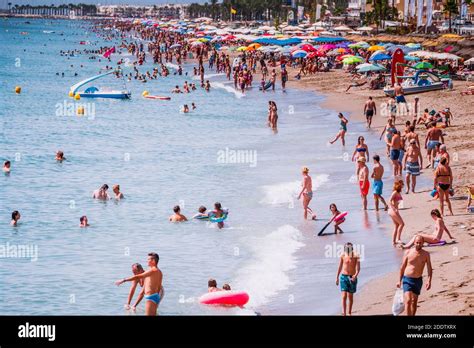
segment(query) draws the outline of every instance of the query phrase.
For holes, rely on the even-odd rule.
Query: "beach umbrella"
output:
[[[416,69],[432,69],[433,67],[433,65],[428,62],[421,62],[417,63],[414,67]]]
[[[369,46],[368,51],[374,51],[382,50],[386,49],[382,46],[378,45],[374,45],[370,47]]]
[[[408,43],[404,46],[406,46],[410,48],[416,49],[420,49],[421,47],[421,45],[416,43]]]
[[[346,26],[337,26],[339,27],[335,27],[334,30],[335,31],[351,31],[351,28],[350,28]]]
[[[201,37],[203,38],[199,38],[197,41],[204,43],[209,41],[209,39],[207,38]]]
[[[343,63],[347,65],[356,64],[364,61],[363,60],[361,57],[354,56],[352,57],[344,58],[343,61]]]
[[[464,62],[464,65],[467,65],[474,64],[474,57],[473,57],[469,59]]]
[[[170,49],[178,48],[182,46],[183,45],[176,43],[178,44],[174,44],[170,46]]]
[[[195,47],[197,46],[201,46],[205,44],[199,41],[194,41],[191,45],[191,46]]]
[[[316,50],[317,49],[312,46],[313,45],[307,44],[302,44],[299,48],[304,51],[309,52],[315,52]]]
[[[406,61],[418,61],[421,59],[415,56],[406,55],[404,58]]]
[[[229,50],[229,47],[227,46],[223,46],[218,49],[220,51]]]
[[[372,55],[369,59],[369,61],[377,61],[388,60],[392,59],[392,57],[388,55],[383,53],[380,53],[376,55]]]
[[[357,28],[357,31],[372,31],[373,29],[372,27],[365,26]]]
[[[458,39],[462,38],[462,37],[456,34],[445,34],[440,37],[445,38]]]
[[[241,46],[236,49],[238,51],[243,51],[247,50],[247,47],[245,46]]]
[[[253,43],[248,46],[250,49],[250,47],[254,49],[257,49],[261,47],[262,45],[258,43]]]
[[[376,64],[372,64],[364,63],[366,64],[361,64],[356,67],[356,69],[360,72],[368,72],[385,71],[386,69],[386,68],[382,66]]]
[[[307,56],[307,52],[302,50],[299,50],[295,51],[290,55],[294,58],[305,58]]]

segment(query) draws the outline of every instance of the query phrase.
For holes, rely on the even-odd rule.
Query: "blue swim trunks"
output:
[[[439,141],[431,140],[429,141],[428,141],[427,145],[427,149],[430,150],[434,150],[439,143],[440,143]]]
[[[396,102],[399,103],[406,103],[405,97],[402,95],[398,96],[396,96]]]
[[[400,156],[400,150],[398,149],[392,149],[390,152],[390,159],[393,160],[398,160]]]
[[[402,162],[405,152],[403,149],[400,149],[400,154],[398,160],[400,163],[401,165],[402,163]]]
[[[356,292],[357,284],[357,277],[356,279],[353,283],[353,281],[351,281],[351,276],[342,274],[340,276],[340,287],[341,291],[352,293],[354,293]]]
[[[408,162],[407,160],[406,167],[406,172],[411,175],[416,176],[420,175],[420,167],[419,162]]]
[[[423,282],[423,281],[422,277],[416,278],[409,277],[405,276],[404,275],[402,279],[403,287],[403,291],[406,292],[412,292],[418,295],[420,294]]]
[[[145,300],[151,301],[152,302],[158,305],[160,301],[160,297],[159,293],[155,293],[150,295],[145,295]]]
[[[373,194],[376,195],[382,195],[383,189],[383,182],[380,180],[374,180],[373,183]]]

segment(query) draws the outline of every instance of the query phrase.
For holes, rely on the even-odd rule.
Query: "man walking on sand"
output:
[[[340,288],[342,293],[342,315],[346,316],[347,299],[349,299],[348,315],[352,314],[353,299],[353,295],[356,291],[357,285],[357,277],[360,272],[360,260],[359,256],[354,252],[352,243],[349,242],[344,245],[344,252],[342,256],[341,254],[338,270],[336,277],[336,287],[340,284]]]
[[[399,288],[403,285],[405,307],[407,311],[407,316],[415,316],[417,309],[418,298],[420,294],[423,282],[422,278],[425,265],[427,265],[428,273],[428,280],[426,286],[426,291],[431,288],[432,273],[433,273],[431,264],[430,255],[427,251],[423,250],[423,246],[424,240],[422,236],[419,235],[415,237],[415,249],[411,248],[405,253],[400,270],[400,279],[396,286]]]
[[[383,191],[383,183],[382,179],[384,172],[384,167],[380,162],[380,158],[378,154],[373,157],[374,164],[373,171],[370,178],[373,178],[373,192],[375,203],[375,210],[378,211],[379,209],[379,200],[383,203],[385,207],[386,212],[388,210],[388,206],[382,195]]]
[[[159,303],[160,303],[162,295],[162,285],[163,275],[161,271],[158,267],[159,255],[155,253],[148,253],[148,263],[149,269],[143,273],[137,274],[131,277],[120,280],[114,283],[118,286],[129,281],[137,281],[144,280],[143,287],[143,292],[144,290],[146,304],[145,305],[145,315],[150,316],[156,316]]]
[[[366,117],[367,123],[367,128],[371,128],[372,119],[373,117],[376,113],[376,105],[374,101],[373,102],[372,97],[368,97],[370,98],[366,101],[364,108],[364,113]]]

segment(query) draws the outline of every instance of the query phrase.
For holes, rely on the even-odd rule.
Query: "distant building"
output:
[[[136,18],[145,17],[151,17],[173,19],[178,19],[183,17],[186,11],[188,5],[176,4],[163,4],[165,5],[144,6],[122,5],[104,5],[98,7],[98,14],[103,16],[122,17]]]

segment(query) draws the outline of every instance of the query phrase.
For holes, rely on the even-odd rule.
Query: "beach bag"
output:
[[[401,289],[397,289],[394,296],[392,307],[392,312],[394,316],[397,316],[401,314],[405,309],[405,307],[403,299],[403,290]]]

